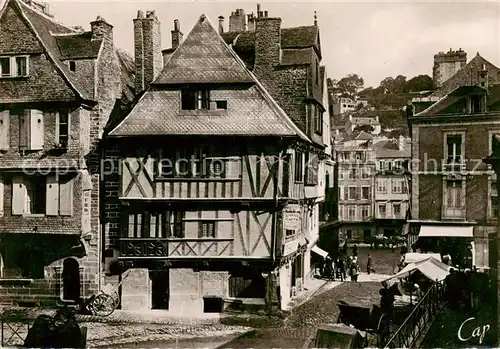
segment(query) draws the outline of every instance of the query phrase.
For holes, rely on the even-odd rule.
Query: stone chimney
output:
[[[247,30],[250,31],[255,31],[255,17],[253,13],[249,14],[248,13]]]
[[[183,39],[183,34],[180,30],[180,26],[179,21],[180,20],[176,19],[174,21],[174,28],[171,32],[171,37],[172,49],[177,49],[177,48],[181,43]]]
[[[263,17],[262,12],[259,5],[259,10],[261,13],[255,21],[255,67],[274,67],[279,65],[281,61],[281,18]]]
[[[113,27],[111,24],[107,23],[105,19],[100,16],[98,16],[95,21],[94,21],[90,23],[91,27],[92,36],[91,40],[105,40],[111,42],[113,42]]]
[[[218,30],[219,34],[223,34],[224,32],[224,15],[223,17],[222,15],[218,17]]]
[[[246,23],[246,18],[245,11],[242,9],[236,9],[236,11],[232,12],[230,17],[229,20],[229,32],[234,32],[245,31]]]
[[[434,56],[433,76],[433,80],[436,87],[441,87],[443,83],[447,80],[466,65],[467,61],[467,53],[460,48],[456,51],[451,49],[446,53],[440,52]]]
[[[134,21],[134,37],[135,59],[135,87],[136,95],[147,89],[161,71],[163,66],[162,61],[160,23],[154,11],[147,11],[145,17],[143,12],[139,10],[137,17]]]

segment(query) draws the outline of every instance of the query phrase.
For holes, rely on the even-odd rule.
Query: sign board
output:
[[[301,228],[301,211],[300,206],[295,204],[291,204],[286,207],[283,211],[283,229],[286,230],[294,230],[298,232]]]
[[[299,244],[297,240],[296,240],[284,244],[283,249],[283,256],[286,256],[298,250]]]

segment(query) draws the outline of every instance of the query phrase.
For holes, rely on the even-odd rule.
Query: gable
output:
[[[22,16],[12,2],[8,2],[3,12],[0,17],[0,54],[20,54],[41,53],[43,52],[43,48],[39,41],[22,18]]]
[[[215,30],[206,17],[202,15],[186,38],[176,50],[153,84],[172,84],[195,83],[217,83],[254,82],[244,65],[236,57],[236,56],[220,36]]]

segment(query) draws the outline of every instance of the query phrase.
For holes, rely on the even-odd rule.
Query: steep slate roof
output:
[[[477,55],[464,67],[443,83],[442,87],[431,94],[431,97],[443,97],[457,88],[461,86],[467,86],[477,85],[479,82],[479,73],[482,69],[483,64],[484,64],[488,73],[488,83],[491,85],[500,83],[500,69],[492,64],[477,53]]]
[[[225,135],[266,136],[297,136],[308,142],[308,138],[291,120],[273,99],[263,86],[247,68],[235,52],[227,46],[205,16],[201,15],[193,29],[177,49],[157,80],[141,98],[130,113],[108,136],[114,137],[156,135]],[[228,97],[228,109],[222,111],[202,110],[188,111],[179,109],[179,92],[166,86],[172,82],[191,81],[182,71],[188,62],[194,63],[189,73],[196,78],[193,83],[199,83],[199,79],[208,84],[227,83],[229,78],[236,78],[232,83],[247,82]],[[216,67],[215,73],[208,72],[206,67]],[[219,69],[225,64],[226,69]],[[204,42],[198,44],[202,37]]]
[[[56,36],[52,35],[53,33],[64,34],[80,34],[80,32],[56,22],[51,18],[36,11],[19,0],[6,0],[5,7],[11,2],[15,4],[21,12],[31,28],[39,39],[47,54],[56,67],[59,72],[78,96],[84,100],[92,100],[92,94],[75,78],[61,61],[61,53],[57,44]]]
[[[135,97],[135,64],[133,58],[125,51],[121,49],[117,49],[116,52],[120,65],[121,69],[121,73],[122,103],[127,104],[131,104]]]
[[[172,84],[195,83],[247,83],[254,82],[247,69],[236,61],[230,52],[230,48],[227,46],[219,35],[211,35],[214,30],[209,21],[205,16],[201,16],[197,23],[188,35],[182,45],[182,49],[177,49],[173,54],[167,64],[154,82],[154,84]]]
[[[319,30],[319,26],[302,26],[291,28],[281,28],[281,47],[283,50],[282,65],[310,64],[312,61],[312,52],[303,49],[317,47],[319,52]],[[239,32],[231,32],[220,34],[226,43],[231,45],[234,50],[240,55],[245,62],[248,68],[252,70],[255,57],[254,49],[255,49],[255,31],[241,31]]]
[[[488,93],[486,89],[478,86],[460,86],[446,95],[436,102],[416,115],[417,116],[427,116],[437,114],[441,111],[459,101],[466,96],[471,95],[484,95]]]
[[[102,42],[102,40],[97,40],[91,41],[92,35],[91,31],[79,34],[71,35],[55,36],[56,43],[60,53],[60,60],[74,59],[93,58],[97,58]]]
[[[374,143],[374,148],[377,158],[411,158],[411,140],[405,138],[404,143],[403,149],[399,149],[398,145],[399,139],[394,139],[382,140]]]

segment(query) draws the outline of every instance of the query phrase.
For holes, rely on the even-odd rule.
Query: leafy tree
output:
[[[359,125],[354,128],[354,132],[359,132],[363,131],[369,133],[373,132],[374,131],[374,127],[370,125]]]
[[[414,77],[407,82],[404,89],[404,92],[415,92],[433,90],[434,88],[434,83],[432,79],[429,75],[419,75],[415,77]]]
[[[363,89],[364,85],[364,80],[356,74],[350,74],[337,81],[337,80],[333,79],[327,79],[327,84],[329,92],[334,95],[339,95],[355,99],[356,95],[359,90]]]
[[[388,77],[381,81],[380,86],[383,90],[384,94],[393,94],[403,92],[404,88],[406,84],[406,77],[402,75],[398,75],[396,78]]]

